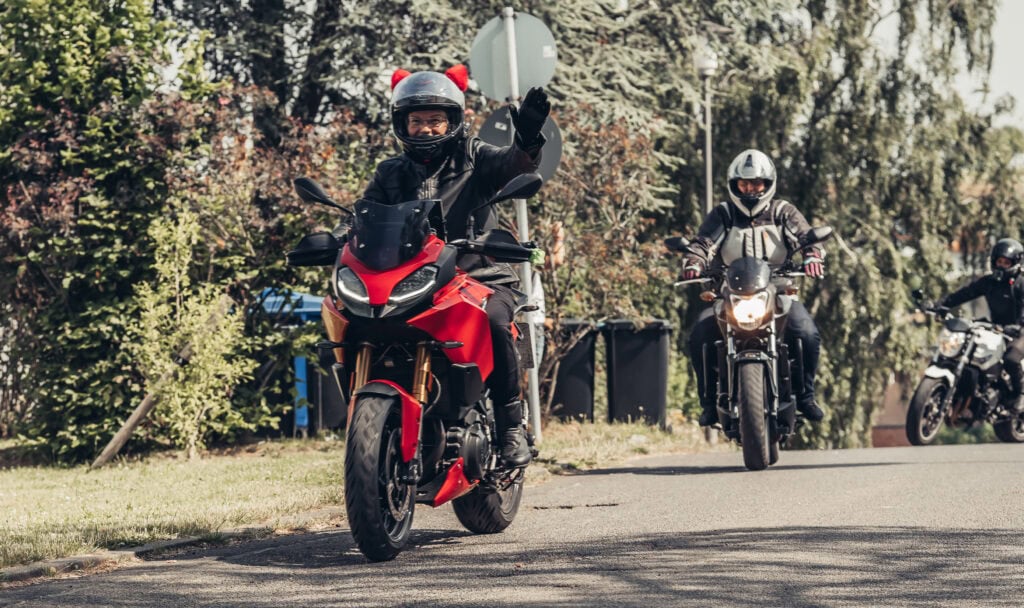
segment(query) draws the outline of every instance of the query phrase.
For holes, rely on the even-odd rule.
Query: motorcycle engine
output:
[[[471,412],[464,421],[465,428],[455,427],[449,427],[446,440],[445,458],[453,460],[459,457],[463,458],[464,472],[467,479],[474,481],[482,479],[486,473],[492,453],[491,444],[483,418],[476,412]]]

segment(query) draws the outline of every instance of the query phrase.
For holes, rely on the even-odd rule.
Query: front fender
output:
[[[954,387],[956,384],[956,378],[952,371],[944,368],[933,365],[930,365],[925,371],[924,375],[927,377],[937,379],[944,379],[948,382],[950,387]]]
[[[385,380],[373,380],[354,392],[353,403],[360,394],[372,394],[399,399],[401,403],[401,448],[403,461],[408,462],[415,456],[419,440],[422,414],[422,405],[401,386],[391,381]]]
[[[778,380],[776,376],[776,367],[770,355],[761,351],[745,351],[737,354],[737,358],[735,364],[736,371],[733,377],[738,376],[738,371],[741,366],[750,365],[757,365],[762,367],[764,376],[767,381],[766,388],[768,392],[765,396],[764,402],[766,408],[769,413],[776,410],[775,404],[778,399],[779,393]],[[730,390],[730,394],[735,394],[734,390]]]

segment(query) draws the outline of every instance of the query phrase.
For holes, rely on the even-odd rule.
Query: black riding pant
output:
[[[795,352],[797,340],[802,343],[803,386],[804,391],[796,397],[799,403],[806,403],[814,399],[814,383],[820,355],[820,334],[811,316],[801,302],[794,300],[787,319],[784,339],[791,353]],[[723,339],[713,312],[713,307],[709,307],[701,313],[691,331],[688,342],[688,350],[697,379],[702,408],[707,409],[714,406],[713,395],[710,400],[706,394],[703,353],[704,345],[709,345],[709,356],[711,364],[717,368],[717,356],[713,346],[715,341]]]
[[[522,423],[522,408],[519,402],[521,389],[517,356],[511,326],[517,304],[517,294],[507,286],[487,284],[494,292],[486,303],[485,310],[488,316],[492,339],[494,368],[487,380],[499,427],[508,428]]]
[[[1010,343],[1008,349],[1004,355],[1003,363],[1011,382],[1011,388],[1017,395],[1021,394],[1024,387],[1024,371],[1021,366],[1021,361],[1024,360],[1024,334]]]

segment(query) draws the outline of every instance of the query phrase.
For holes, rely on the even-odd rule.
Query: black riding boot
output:
[[[802,355],[803,378],[802,376],[803,392],[796,397],[797,410],[810,422],[820,422],[824,417],[824,412],[817,402],[815,395],[815,379],[820,353],[820,335],[813,320],[803,304],[795,300],[791,305],[790,314],[786,324],[785,339],[792,353],[798,346]]]
[[[1005,406],[1012,411],[1024,411],[1024,377],[1024,370],[1022,370],[1020,363],[1008,358],[1005,362],[1004,368],[1008,375],[1010,380],[1010,384],[1011,394],[1007,396],[1004,402]]]
[[[713,379],[717,377],[717,352],[714,347],[715,341],[722,337],[711,308],[702,312],[692,329],[688,341],[688,351],[697,382],[698,395],[702,411],[699,418],[699,426],[711,426],[719,422],[716,402],[717,387]],[[707,374],[704,366],[706,354],[704,349],[715,355],[708,361],[712,368]],[[712,377],[711,386],[708,386],[706,375]]]
[[[501,449],[500,456],[507,466],[514,467],[526,466],[532,460],[532,455],[522,420],[522,402],[518,399],[497,407],[495,409],[497,433],[500,440]]]

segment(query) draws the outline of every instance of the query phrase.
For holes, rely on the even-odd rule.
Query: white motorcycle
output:
[[[1003,358],[1009,342],[1016,337],[1007,334],[1008,329],[984,320],[971,320],[954,316],[944,307],[922,304],[920,289],[912,292],[920,310],[943,319],[945,325],[939,336],[935,353],[911,400],[907,413],[906,430],[908,440],[914,445],[928,445],[934,441],[944,423],[953,426],[968,427],[978,423],[991,422],[999,441],[1011,443],[1024,443],[1024,411],[1013,410],[1004,404],[1014,402],[1008,376],[1003,368]]]

